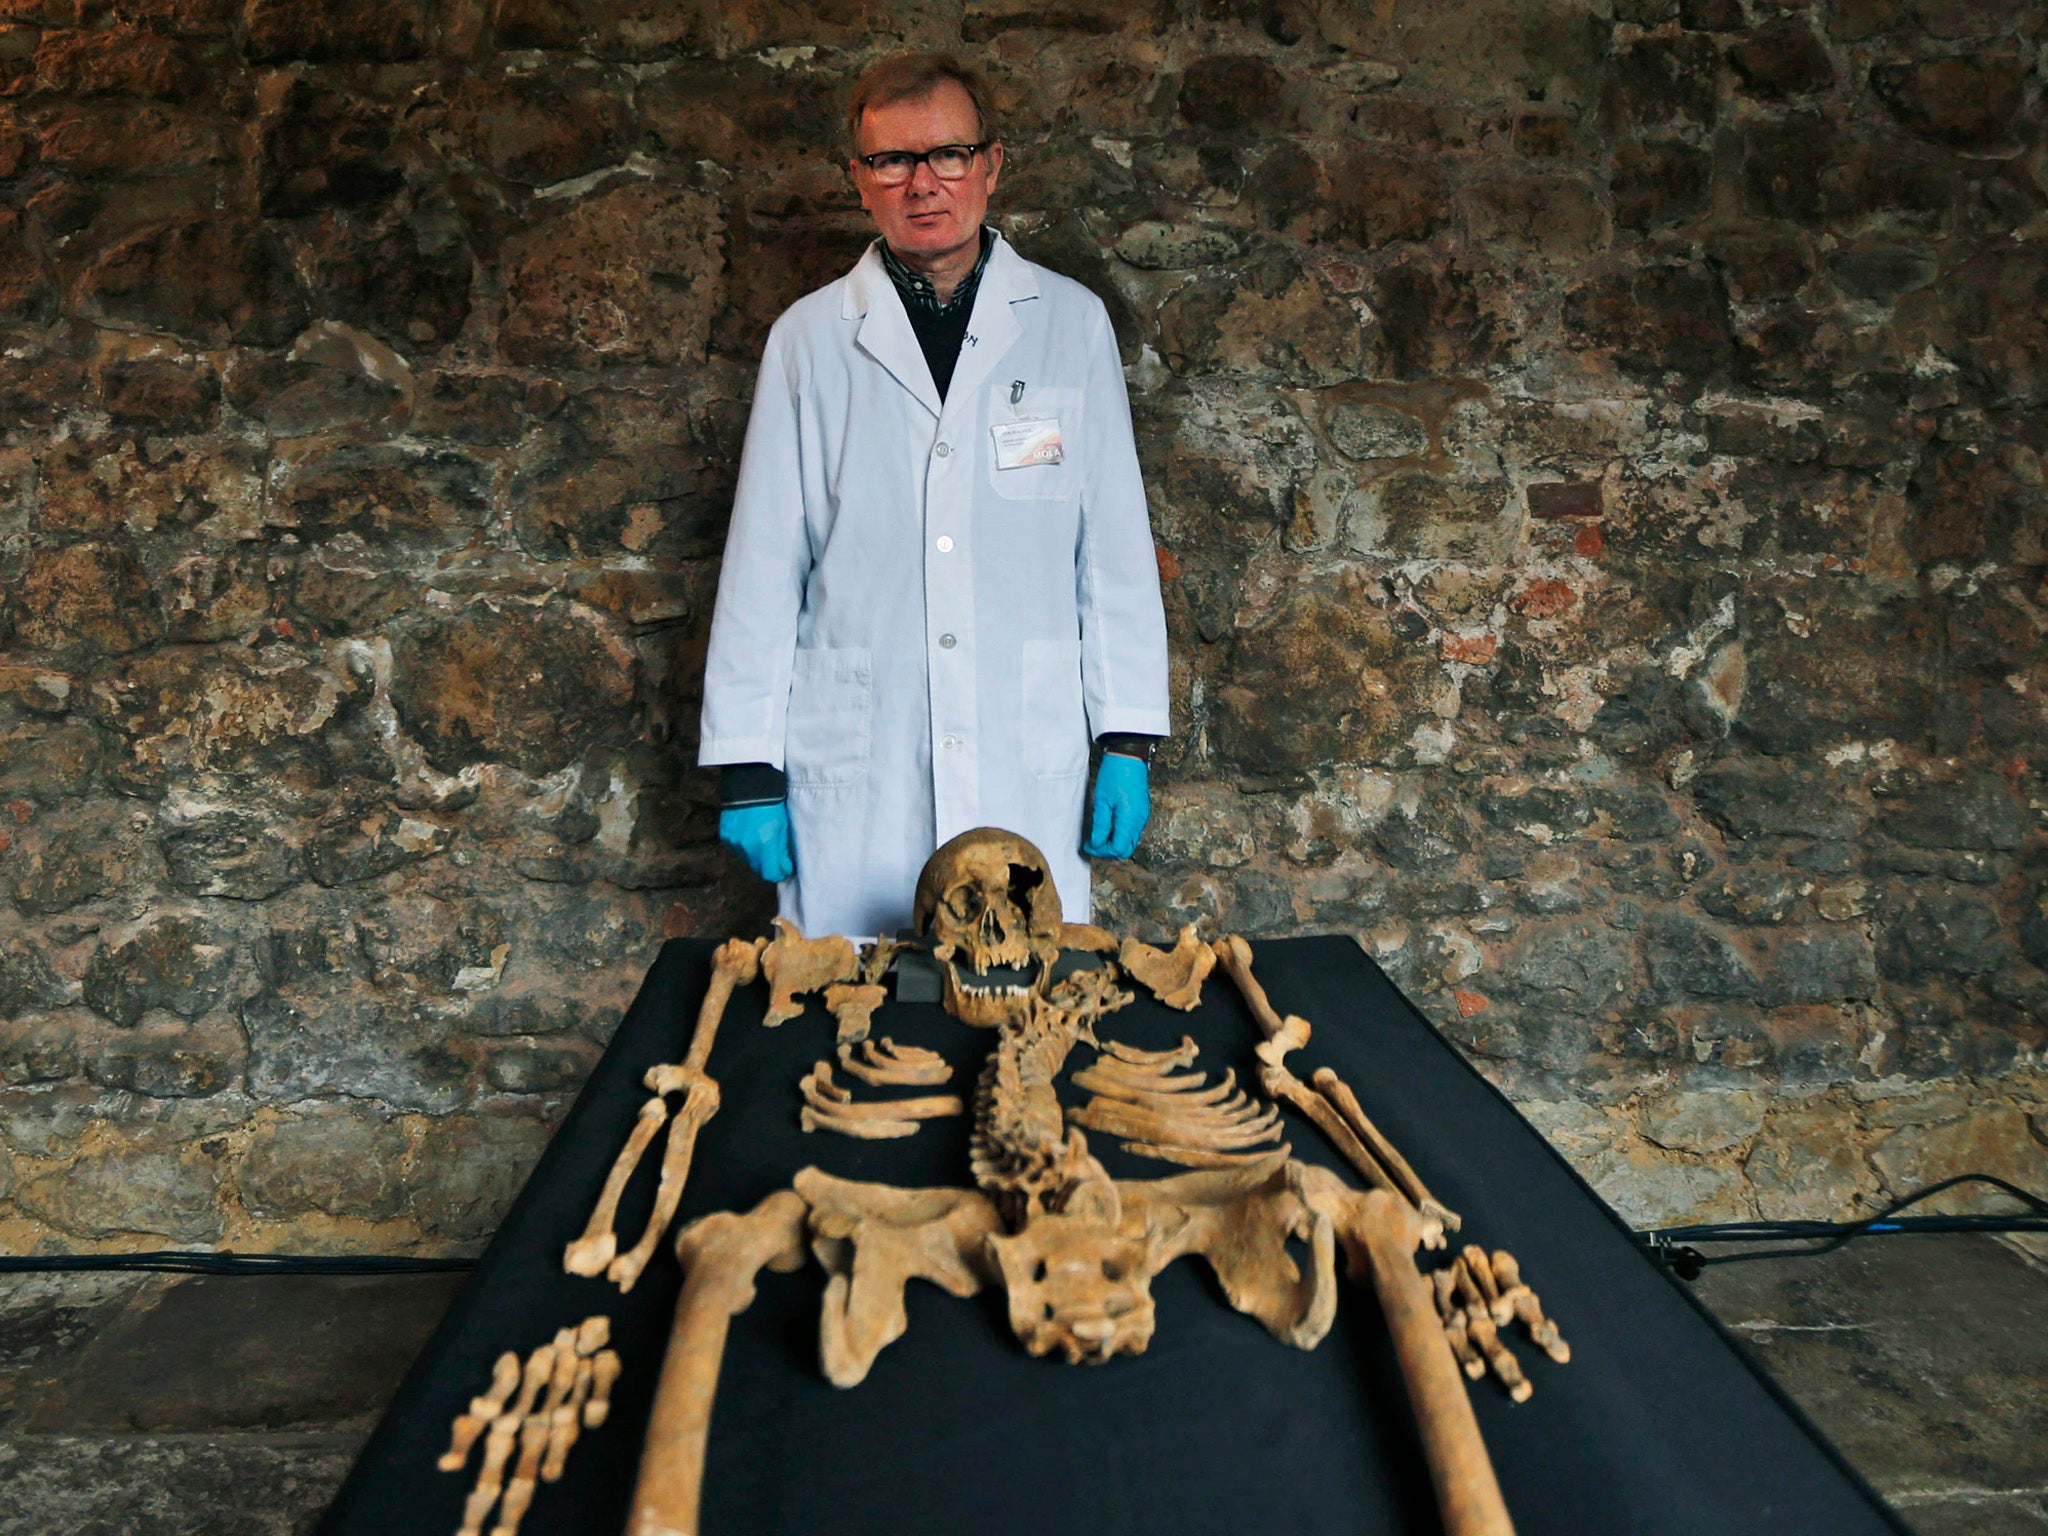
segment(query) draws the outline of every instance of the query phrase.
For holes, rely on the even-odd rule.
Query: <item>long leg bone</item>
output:
[[[718,1213],[693,1222],[678,1235],[676,1246],[685,1276],[648,1425],[627,1531],[629,1536],[698,1536],[700,1497],[711,1413],[731,1318],[753,1304],[758,1273],[765,1267],[788,1273],[804,1263],[806,1201],[792,1189],[771,1194],[747,1214]]]
[[[1365,1114],[1352,1091],[1331,1068],[1316,1069],[1311,1080],[1316,1089],[1334,1104],[1360,1140],[1386,1169],[1395,1183],[1418,1210],[1438,1217],[1448,1231],[1458,1231],[1462,1224],[1461,1217],[1434,1199],[1402,1155]]]
[[[1309,1022],[1297,1016],[1280,1017],[1252,972],[1250,945],[1238,935],[1226,935],[1211,947],[1252,1013],[1264,1038],[1255,1051],[1261,1063],[1261,1084],[1269,1096],[1287,1102],[1316,1124],[1369,1184],[1406,1200],[1408,1196],[1330,1101],[1303,1083],[1284,1065],[1284,1056],[1306,1044],[1312,1032]],[[1444,1222],[1433,1209],[1422,1213],[1422,1246],[1433,1249],[1445,1246]]]
[[[1512,1536],[1513,1528],[1463,1381],[1451,1352],[1445,1349],[1430,1282],[1415,1268],[1414,1257],[1423,1235],[1424,1219],[1396,1193],[1379,1189],[1362,1193],[1347,1189],[1325,1170],[1310,1170],[1323,1176],[1307,1184],[1313,1203],[1331,1212],[1352,1259],[1353,1275],[1370,1275],[1386,1319],[1432,1478],[1445,1536]]]
[[[569,1273],[593,1278],[613,1266],[618,1244],[614,1226],[619,1198],[653,1138],[668,1120],[667,1095],[703,1078],[703,1071],[734,987],[752,983],[759,971],[761,944],[735,938],[720,945],[714,953],[712,976],[700,1008],[688,1053],[681,1067],[658,1066],[648,1071],[645,1081],[653,1096],[641,1108],[629,1138],[610,1171],[583,1234],[569,1244],[564,1255],[564,1268]],[[686,1141],[679,1158],[686,1174],[696,1130],[716,1107],[716,1086],[712,1083],[710,1110],[700,1102],[695,1113],[702,1116],[686,1132],[682,1126],[672,1127],[663,1170],[665,1188],[679,1138]],[[635,1279],[674,1212],[671,1203],[657,1230],[652,1224],[634,1251],[647,1250],[628,1270]],[[680,1184],[673,1193],[680,1199]],[[630,1289],[630,1279],[621,1288]]]
[[[1507,1250],[1497,1250],[1492,1256],[1493,1273],[1500,1289],[1494,1308],[1496,1324],[1503,1326],[1511,1319],[1520,1319],[1532,1340],[1556,1363],[1567,1364],[1571,1357],[1570,1345],[1559,1336],[1556,1323],[1543,1314],[1537,1294],[1521,1280],[1518,1263]]]
[[[1124,939],[1117,956],[1124,970],[1144,985],[1165,1005],[1189,1012],[1199,1005],[1202,983],[1217,962],[1214,951],[1198,939],[1194,923],[1183,926],[1173,950],[1162,951],[1131,937]]]

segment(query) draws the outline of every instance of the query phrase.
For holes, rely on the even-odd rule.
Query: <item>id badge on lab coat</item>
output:
[[[999,422],[991,426],[997,472],[1058,464],[1065,460],[1060,420],[1056,417],[1034,417]]]

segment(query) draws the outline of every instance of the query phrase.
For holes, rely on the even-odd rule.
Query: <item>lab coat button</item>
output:
[[[941,745],[945,750],[956,750],[960,744],[958,736],[947,735],[942,738]]]
[[[940,536],[936,541],[936,549],[941,553],[950,553],[954,547],[954,542],[950,536]]]
[[[942,458],[949,456],[951,451],[950,445],[944,442],[939,442],[936,447],[936,454]]]
[[[940,636],[938,643],[941,648],[950,650],[956,646],[956,637],[950,633]]]

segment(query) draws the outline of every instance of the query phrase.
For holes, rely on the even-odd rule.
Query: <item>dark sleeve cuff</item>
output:
[[[1107,732],[1096,739],[1103,751],[1136,758],[1149,763],[1155,748],[1162,738],[1150,735],[1135,733]]]
[[[786,777],[784,772],[765,763],[743,763],[723,766],[720,771],[719,793],[722,810],[780,802],[786,798]]]

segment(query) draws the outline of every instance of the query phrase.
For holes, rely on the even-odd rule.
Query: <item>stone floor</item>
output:
[[[459,1276],[238,1278],[96,1275],[0,1278],[0,1536],[278,1536],[310,1528],[396,1384],[462,1281]],[[1957,1236],[1871,1239],[1824,1258],[1716,1266],[1699,1283],[1703,1299],[1923,1536],[2048,1536],[2048,1271],[1988,1237]]]

